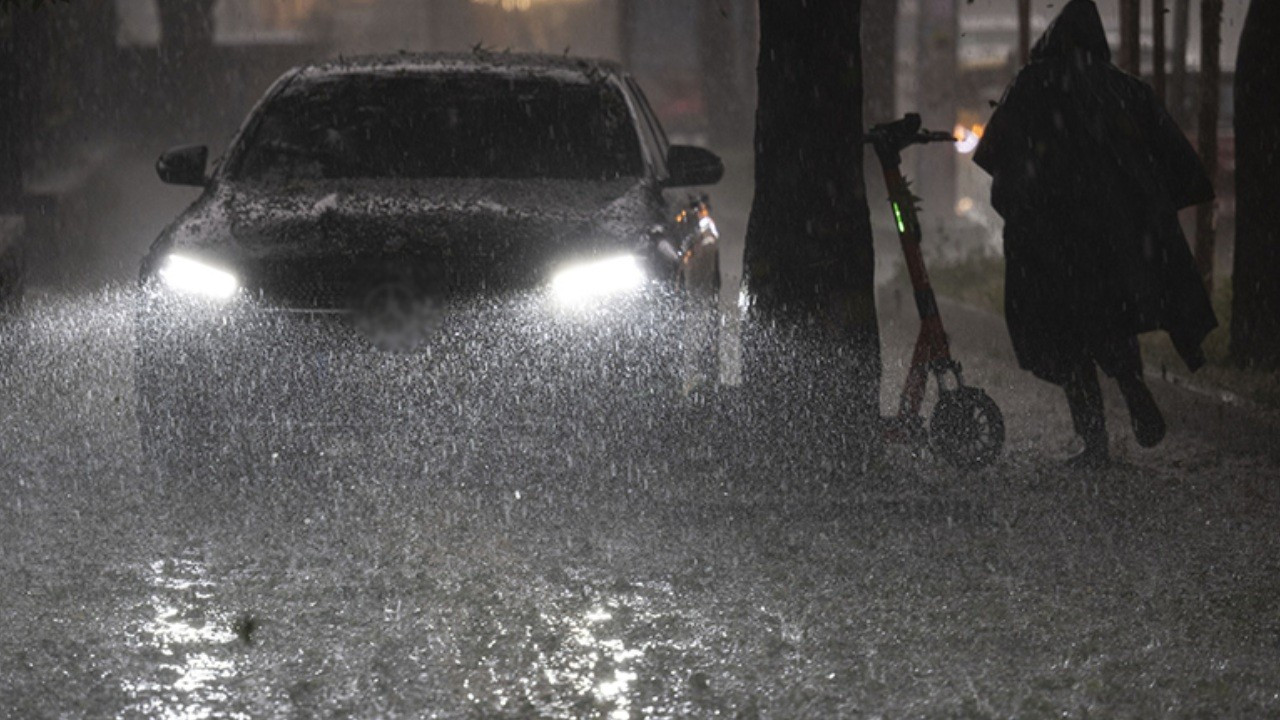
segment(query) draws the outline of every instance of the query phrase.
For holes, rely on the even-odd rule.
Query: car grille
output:
[[[373,289],[387,283],[405,283],[418,290],[441,297],[492,293],[528,287],[534,283],[537,273],[529,265],[510,258],[498,263],[491,257],[455,257],[417,255],[410,257],[371,258],[367,259],[344,258],[328,261],[277,261],[261,264],[249,270],[246,285],[265,305],[291,309],[316,310],[354,310]]]

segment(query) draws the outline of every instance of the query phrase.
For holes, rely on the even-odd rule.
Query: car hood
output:
[[[646,225],[643,183],[635,178],[603,182],[537,180],[439,179],[300,182],[291,184],[223,184],[169,229],[167,248],[236,259],[271,259],[408,252],[431,249],[453,255],[494,255],[517,249],[523,252],[571,243],[575,248],[632,246],[638,242]]]

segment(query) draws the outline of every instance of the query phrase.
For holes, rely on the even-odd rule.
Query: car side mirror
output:
[[[164,183],[204,187],[206,184],[205,172],[208,158],[208,147],[203,145],[189,145],[172,148],[162,153],[156,164],[157,174]]]
[[[712,185],[720,181],[724,173],[723,161],[715,153],[699,147],[679,145],[674,145],[669,148],[667,159],[669,175],[666,185],[672,187]]]

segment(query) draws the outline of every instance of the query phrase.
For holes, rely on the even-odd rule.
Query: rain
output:
[[[1275,207],[1280,17],[1265,0],[889,0],[823,4],[762,0],[3,0],[0,4],[0,718],[247,718],[307,717],[516,718],[1270,717],[1280,711],[1280,303],[1273,289],[1280,229]],[[1194,162],[1178,178],[1204,177],[1213,197],[1166,208],[1166,226],[1215,323],[1188,346],[1175,323],[1127,331],[1161,423],[1157,428],[1101,352],[1096,420],[1081,419],[1077,395],[1027,348],[1028,286],[1062,307],[1083,308],[1073,291],[1030,277],[1009,198],[1069,165],[1039,164],[1014,184],[999,160],[1022,82],[1053,61],[1055,17],[1095,6],[1114,72],[1140,77]],[[1077,123],[1068,104],[1044,137],[1085,148],[1105,115]],[[1049,196],[1086,199],[1108,180],[1077,174]],[[1098,202],[1054,216],[1100,228],[1106,209]],[[1132,243],[1171,265],[1150,234]]]

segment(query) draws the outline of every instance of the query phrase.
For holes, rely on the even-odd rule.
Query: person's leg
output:
[[[1130,335],[1122,338],[1114,338],[1105,348],[1105,352],[1100,355],[1099,363],[1107,373],[1116,380],[1127,405],[1136,441],[1143,447],[1152,447],[1160,443],[1166,433],[1166,424],[1159,408],[1143,379],[1141,355],[1137,338]]]
[[[1063,387],[1066,395],[1075,431],[1085,443],[1085,449],[1069,461],[1072,465],[1080,467],[1099,467],[1109,462],[1109,454],[1102,395],[1095,367],[1091,361],[1075,367]]]
[[[1116,379],[1129,411],[1136,441],[1143,447],[1153,447],[1161,442],[1166,432],[1166,426],[1163,416],[1150,391],[1139,372],[1116,376]]]

